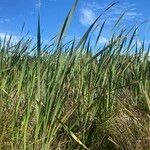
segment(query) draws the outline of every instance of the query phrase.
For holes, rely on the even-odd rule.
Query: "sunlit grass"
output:
[[[68,15],[57,37],[51,41],[51,46],[44,47],[41,43],[40,22],[40,15],[38,21],[37,46],[31,49],[32,41],[23,39],[15,44],[11,42],[11,38],[2,42],[0,46],[0,113],[0,149],[29,149],[42,150],[56,149],[61,150],[72,149],[107,149],[148,150],[150,146],[150,70],[149,51],[150,47],[146,48],[145,43],[139,47],[134,40],[135,35],[138,28],[124,29],[114,34],[104,47],[98,45],[98,41],[105,26],[105,22],[101,24],[98,36],[95,42],[96,47],[90,44],[89,36],[97,24],[97,22],[101,15],[98,17],[79,41],[73,40],[67,44],[63,43],[63,38],[66,34],[67,28],[73,15],[77,2],[77,0]],[[111,7],[116,3],[114,3],[105,10],[105,12]],[[121,15],[114,28],[123,16]]]

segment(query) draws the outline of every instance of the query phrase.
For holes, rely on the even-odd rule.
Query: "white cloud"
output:
[[[141,13],[131,12],[127,12],[125,16],[125,19],[129,20],[142,16],[142,14]]]
[[[123,2],[125,3],[121,2],[123,3],[120,2],[120,3],[113,7],[112,7],[110,11],[107,15],[107,16],[112,19],[109,20],[114,21],[118,20],[118,19],[123,13],[124,11],[125,13],[125,14],[123,18],[124,21],[135,21],[135,19],[139,20],[139,19],[142,15],[142,13],[137,12],[136,9],[136,5],[131,3]]]
[[[99,44],[104,44],[108,42],[108,39],[104,37],[101,37],[99,40]]]
[[[39,9],[41,8],[41,0],[36,0],[36,8]]]
[[[96,2],[93,1],[93,2],[88,3],[84,6],[86,6],[92,9],[93,10],[97,10],[95,11],[104,9],[108,6],[107,5],[106,3],[101,5]]]
[[[7,42],[10,38],[11,36],[12,35],[8,34],[4,33],[0,33],[0,39],[3,41],[5,38]],[[13,42],[18,42],[19,40],[20,39],[16,36],[14,35],[13,34],[11,40]]]
[[[136,9],[136,5],[132,3],[125,2],[121,2],[115,5],[101,17],[101,21],[103,22],[103,20],[107,19],[107,22],[112,23],[114,22],[115,23],[122,14],[126,11],[126,12],[123,18],[124,21],[131,21],[129,22],[137,21],[141,20],[142,13],[139,13]],[[84,4],[82,9],[81,10],[80,17],[80,21],[84,26],[86,25],[90,25],[95,18],[100,14],[109,6],[110,6],[110,1],[105,1],[107,2],[103,3],[100,4],[95,1],[91,2]]]
[[[81,11],[80,19],[80,23],[85,26],[91,25],[94,21],[96,19],[96,15],[92,9],[88,8],[82,8]]]
[[[138,48],[141,48],[143,43],[143,40],[139,38],[136,38],[134,41],[134,43],[136,43]],[[146,40],[144,42],[144,47],[148,48],[146,47],[148,47],[150,43]]]
[[[7,23],[11,20],[5,18],[0,18],[0,23]]]

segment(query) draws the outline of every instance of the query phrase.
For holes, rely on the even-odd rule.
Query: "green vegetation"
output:
[[[79,41],[73,40],[67,43],[62,42],[76,6],[76,2],[67,17],[58,35],[51,41],[50,45],[43,47],[41,43],[40,26],[40,15],[38,23],[37,46],[32,46],[32,41],[22,38],[18,43],[13,43],[9,40],[4,39],[0,44],[0,136],[0,149],[9,150],[13,149],[16,150],[30,149],[39,150],[76,150],[80,149],[101,150],[149,150],[150,148],[150,68],[149,53],[150,47],[146,48],[144,41],[140,48],[134,38],[139,27],[133,27],[129,29],[122,28],[115,32],[109,41],[104,47],[98,46],[98,42],[105,25],[105,23],[97,24],[99,16]],[[96,40],[96,46],[92,45],[89,38],[95,27],[101,26],[100,31]],[[118,24],[124,15],[122,15],[113,28],[117,28]],[[106,9],[104,13],[114,5],[114,3]]]

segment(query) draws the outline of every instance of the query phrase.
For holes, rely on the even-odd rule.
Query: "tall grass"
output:
[[[40,23],[40,15],[38,21],[37,46],[32,48],[32,41],[23,38],[15,44],[11,42],[11,38],[0,43],[0,111],[0,149],[28,149],[43,150],[56,149],[60,150],[67,149],[107,149],[148,150],[150,147],[150,72],[150,65],[149,54],[150,46],[146,48],[144,41],[140,48],[134,39],[138,28],[127,29],[123,28],[118,32],[113,34],[110,40],[102,47],[98,43],[102,32],[105,26],[105,22],[100,25],[97,23],[101,15],[98,17],[79,41],[73,40],[68,43],[64,43],[63,39],[77,4],[77,0],[69,13],[57,37],[52,40],[50,45],[43,47],[41,42]],[[89,36],[97,25],[98,25],[100,30],[95,42],[95,47],[91,42]],[[116,28],[124,13],[113,27]],[[114,3],[105,10],[104,13],[114,5]]]

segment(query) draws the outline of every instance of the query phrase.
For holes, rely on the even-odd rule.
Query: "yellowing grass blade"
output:
[[[86,144],[83,144],[81,140],[67,127],[61,120],[56,117],[60,124],[62,124],[62,125],[64,128],[68,133],[76,142],[82,146],[87,150],[90,150],[84,145]]]

